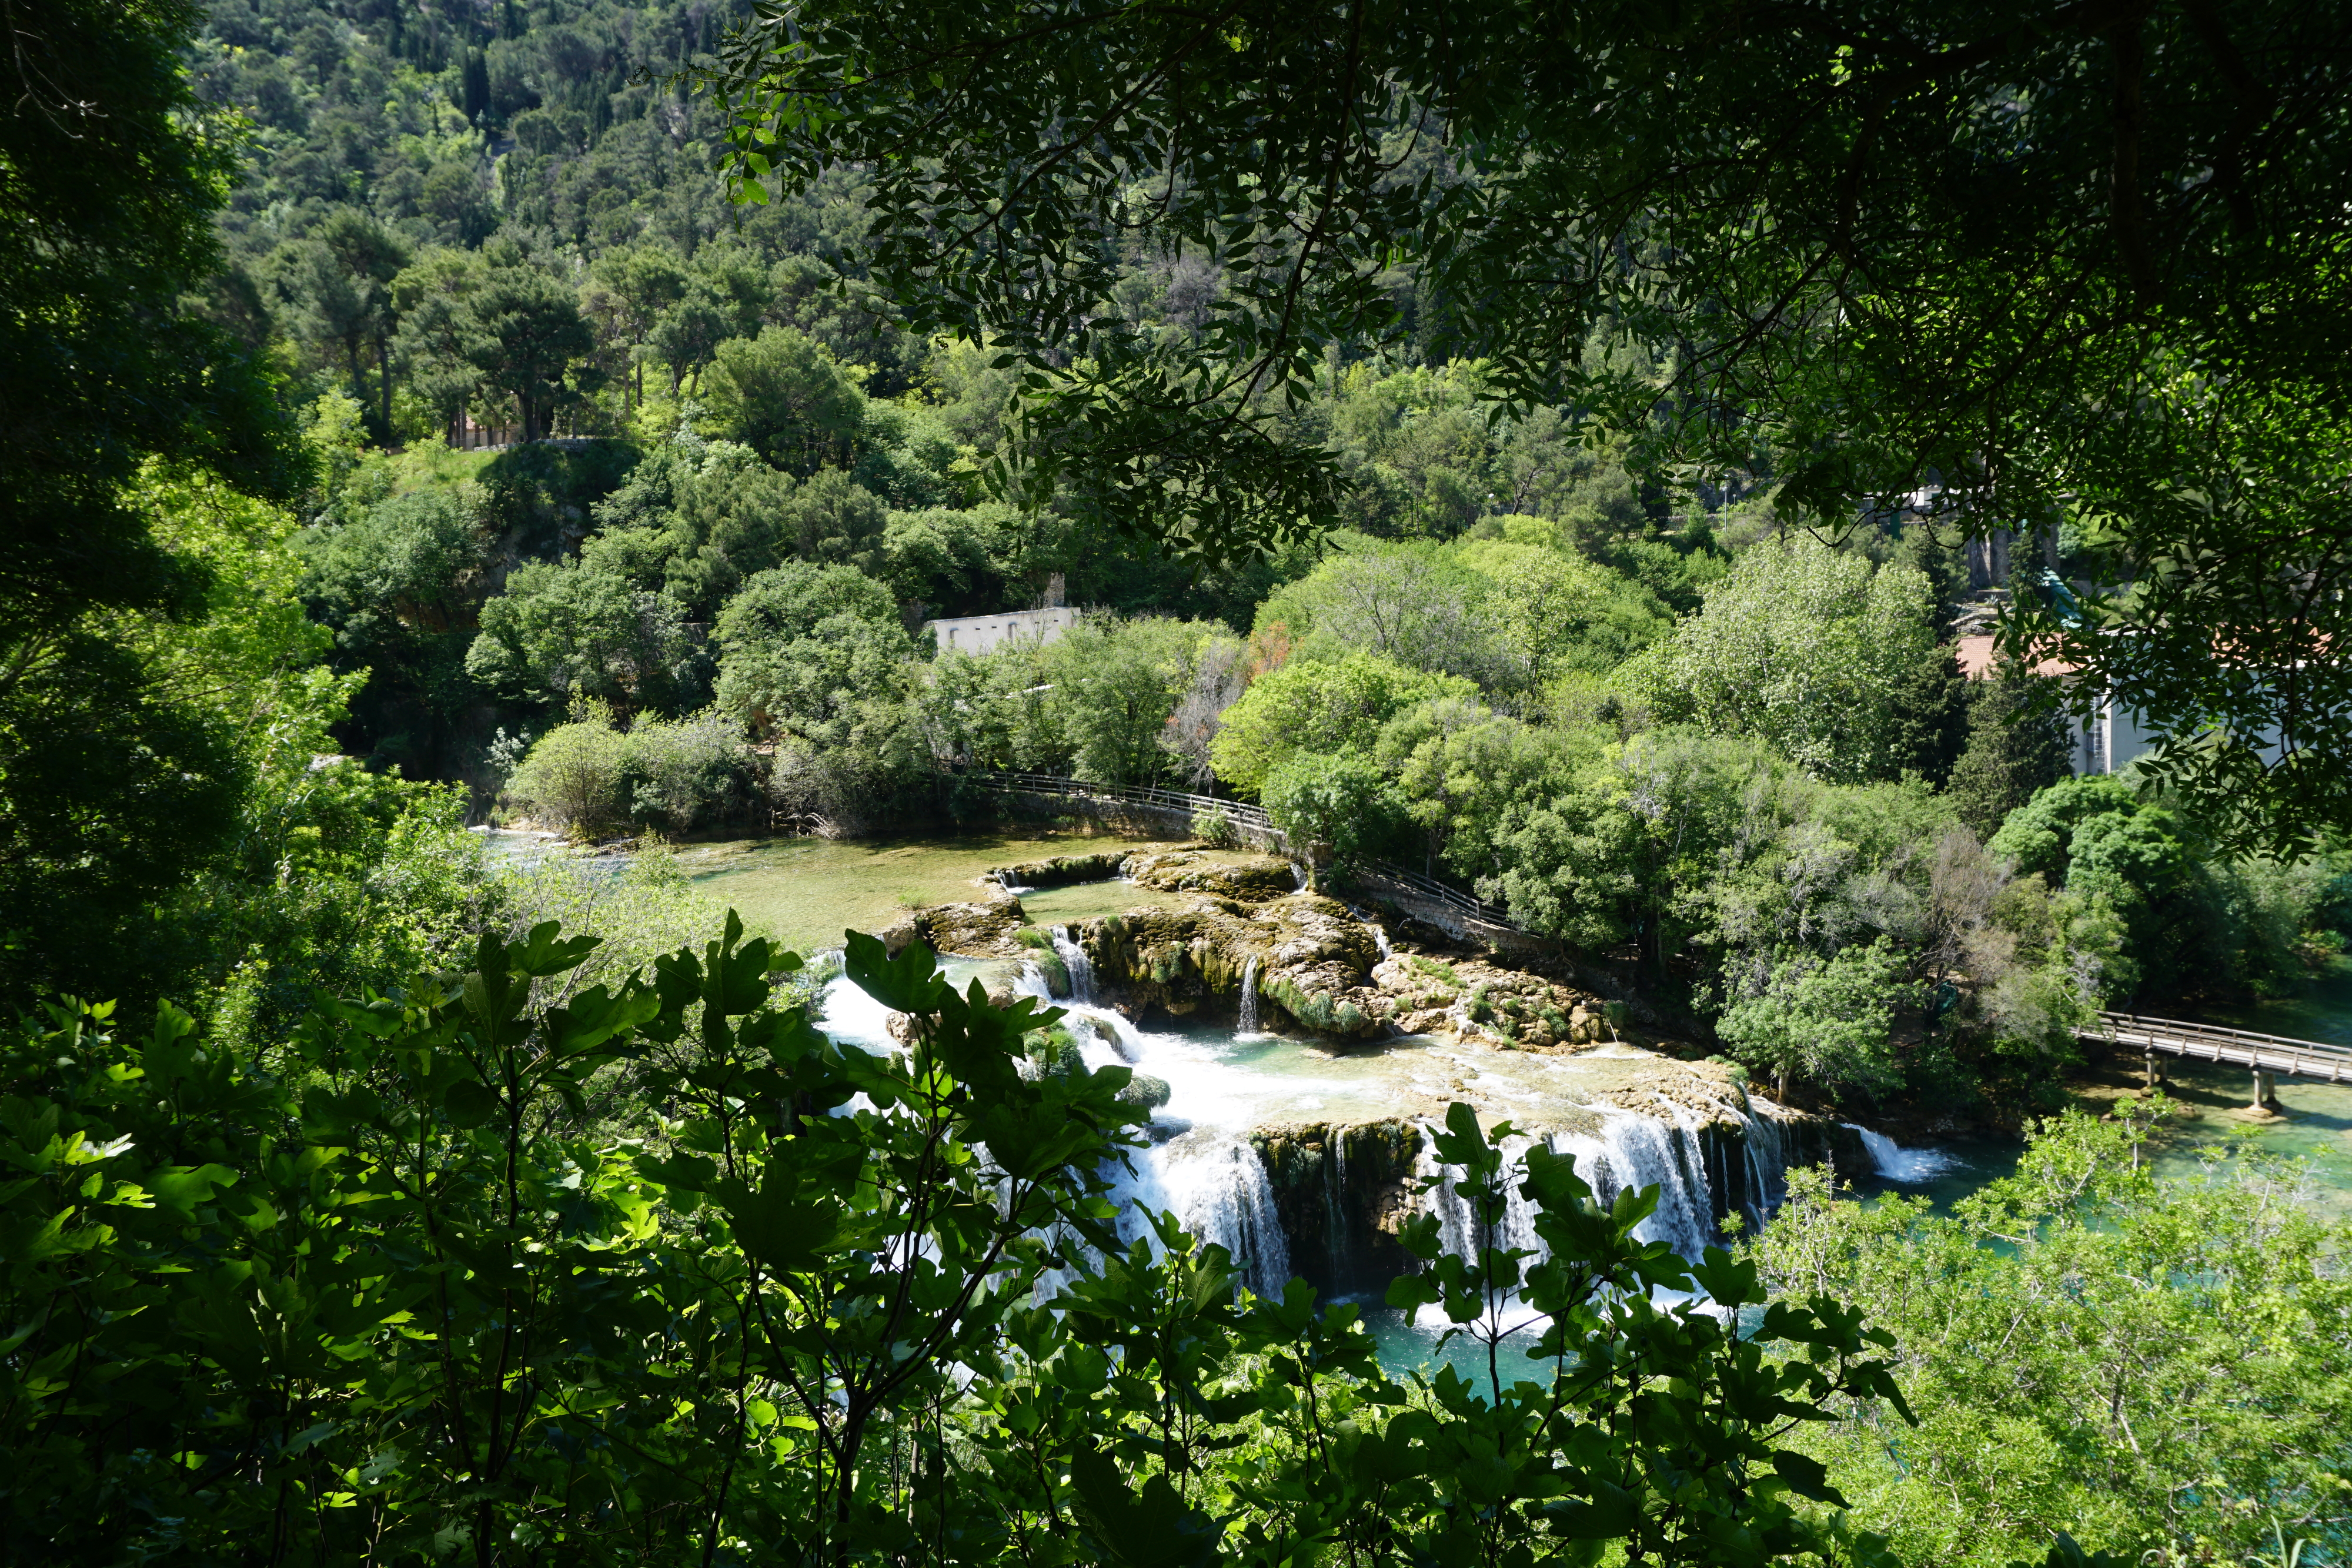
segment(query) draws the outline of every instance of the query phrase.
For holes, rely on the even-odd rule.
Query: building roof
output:
[[[1956,655],[1964,676],[1971,680],[1988,678],[1992,674],[1996,660],[1996,638],[1991,634],[1963,635],[1956,640]],[[2067,662],[2053,658],[2038,661],[2032,673],[2042,675],[2061,676],[2074,673],[2075,667]]]

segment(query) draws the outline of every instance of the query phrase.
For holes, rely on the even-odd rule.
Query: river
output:
[[[1602,1050],[1564,1058],[1489,1051],[1443,1038],[1410,1037],[1334,1055],[1313,1040],[1286,1039],[1220,1022],[1161,1020],[1145,1030],[1102,1007],[1074,1006],[1096,1029],[1087,1054],[1166,1080],[1172,1092],[1130,1184],[1133,1203],[1170,1207],[1243,1256],[1254,1285],[1274,1286],[1292,1265],[1263,1170],[1247,1140],[1254,1127],[1327,1119],[1334,1123],[1422,1113],[1469,1082],[1498,1103],[1591,1099],[1595,1085],[1639,1053]],[[1044,832],[840,842],[797,839],[688,847],[680,863],[705,894],[738,907],[750,923],[807,950],[836,945],[844,926],[878,931],[909,904],[973,898],[973,878],[990,867],[1117,842],[1099,836]],[[2310,1204],[2333,1217],[2352,1217],[2352,1088],[2281,1078],[2276,1093],[2286,1115],[2254,1123],[2238,1113],[2252,1097],[2248,1074],[2200,1062],[2168,1062],[2171,1093],[2188,1113],[2160,1133],[2155,1153],[2160,1172],[2190,1174],[2220,1145],[2298,1157],[2307,1163]],[[2013,1140],[1977,1136],[1905,1149],[1873,1134],[1871,1169],[1846,1173],[1864,1194],[1924,1194],[1941,1210],[2014,1168],[2020,1147]],[[2352,963],[2336,962],[2298,998],[2213,1013],[2208,1019],[2284,1035],[2352,1042]],[[1038,925],[1068,925],[1160,898],[1122,882],[1060,887],[1024,895],[1024,909]],[[1435,1330],[1413,1328],[1360,1286],[1360,1300],[1386,1360],[1398,1366],[1431,1364]],[[882,1012],[845,980],[828,995],[828,1031],[871,1048],[884,1044]],[[2092,1062],[2070,1085],[2079,1102],[2096,1106],[2138,1085],[2136,1060]],[[1676,1162],[1668,1152],[1647,1174],[1702,1190],[1680,1195],[1681,1208],[1704,1213],[1706,1178],[1695,1155]],[[1598,1134],[1577,1142],[1605,1173],[1609,1157]],[[1620,1136],[1611,1151],[1628,1171],[1635,1143]],[[1446,1356],[1469,1370],[1470,1350],[1458,1343]],[[1690,1251],[1696,1238],[1668,1236]]]

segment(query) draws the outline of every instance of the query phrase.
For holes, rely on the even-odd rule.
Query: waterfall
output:
[[[1636,1229],[1635,1236],[1644,1241],[1666,1241],[1684,1258],[1696,1261],[1714,1240],[1711,1197],[1706,1186],[1702,1154],[1696,1128],[1637,1113],[1619,1113],[1609,1115],[1603,1124],[1603,1142],[1609,1172],[1618,1190],[1656,1186],[1660,1190],[1656,1210]]]
[[[1310,881],[1308,871],[1303,862],[1292,862],[1291,866],[1295,880],[1295,891],[1303,892],[1307,890]]]
[[[1546,1140],[1554,1154],[1570,1158],[1601,1203],[1611,1203],[1621,1191],[1655,1185],[1660,1189],[1657,1208],[1635,1232],[1642,1241],[1666,1241],[1680,1255],[1695,1261],[1716,1239],[1711,1194],[1698,1125],[1620,1111],[1607,1115],[1600,1142],[1564,1134]],[[1423,1131],[1423,1176],[1444,1176],[1446,1185],[1426,1196],[1423,1202],[1438,1220],[1445,1249],[1469,1255],[1477,1243],[1470,1207],[1453,1186],[1460,1172],[1437,1163],[1427,1129]],[[1526,1249],[1540,1257],[1548,1252],[1535,1233],[1535,1208],[1514,1178],[1507,1183],[1506,1208],[1492,1246]],[[1508,1139],[1501,1146],[1507,1165],[1519,1159],[1533,1140],[1523,1136]]]
[[[1381,960],[1385,961],[1393,956],[1391,944],[1384,929],[1377,925],[1370,925],[1369,928],[1373,937]]]
[[[1117,1224],[1122,1239],[1130,1241],[1151,1234],[1139,1211],[1145,1207],[1172,1211],[1187,1231],[1202,1240],[1223,1245],[1235,1260],[1244,1281],[1256,1293],[1279,1298],[1291,1272],[1287,1247],[1277,1213],[1272,1186],[1256,1151],[1235,1135],[1200,1128],[1134,1155],[1135,1170],[1116,1183],[1114,1196],[1121,1211]]]
[[[1757,1114],[1752,1103],[1743,1108],[1745,1165],[1749,1199],[1747,1217],[1752,1228],[1760,1227],[1786,1198],[1786,1147],[1782,1126],[1776,1116]]]
[[[1237,1028],[1240,1033],[1254,1034],[1259,1031],[1257,1006],[1256,977],[1260,960],[1258,955],[1253,954],[1245,958],[1242,977]]]
[[[873,1053],[885,1055],[900,1048],[888,1032],[887,1022],[892,1011],[844,975],[830,980],[822,990],[817,1010],[819,1029],[837,1043],[855,1046]]]
[[[1438,1162],[1430,1128],[1423,1127],[1420,1176],[1443,1178],[1443,1185],[1424,1195],[1424,1204],[1438,1219],[1444,1249],[1474,1260],[1482,1243],[1471,1206],[1455,1186],[1464,1174],[1460,1168]],[[1505,1207],[1496,1232],[1482,1242],[1498,1249],[1523,1249],[1539,1257],[1548,1251],[1534,1230],[1535,1207],[1519,1190],[1524,1181],[1510,1171],[1534,1140],[1520,1134],[1504,1141],[1499,1146],[1504,1157]]]
[[[1875,1174],[1884,1179],[1906,1184],[1923,1183],[1952,1166],[1955,1158],[1945,1152],[1930,1149],[1905,1149],[1888,1136],[1853,1124],[1847,1124],[1862,1139],[1872,1160]]]
[[[1087,950],[1062,935],[1066,926],[1054,926],[1054,948],[1070,973],[1070,1001],[1056,1001],[1041,968],[1025,960],[1013,981],[1013,996],[1033,997],[1043,1004],[1061,1009],[1089,1067],[1107,1067],[1114,1062],[1140,1062],[1143,1059],[1143,1031],[1107,1007],[1094,1005],[1094,967],[1087,963]]]
[[[1055,949],[1066,966],[1070,977],[1072,999],[1083,1005],[1092,1005],[1095,1000],[1094,978],[1090,960],[1083,947],[1072,939],[1067,925],[1055,925],[1050,932]]]

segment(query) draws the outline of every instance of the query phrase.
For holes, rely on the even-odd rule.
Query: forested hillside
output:
[[[852,566],[885,587],[904,622],[1034,604],[1056,574],[1075,604],[1205,617],[1247,631],[1256,600],[1313,556],[1199,569],[1054,509],[1015,511],[985,499],[978,474],[998,454],[1012,379],[983,349],[918,340],[859,294],[862,183],[845,170],[785,203],[739,205],[709,176],[719,132],[711,103],[678,77],[739,16],[709,7],[635,8],[504,6],[454,17],[382,7],[214,8],[195,56],[199,91],[249,119],[249,157],[220,222],[230,260],[205,308],[315,395],[318,439],[335,454],[305,516],[306,600],[338,636],[337,664],[373,672],[341,734],[374,764],[488,787],[495,737],[534,731],[579,695],[667,715],[694,710],[714,692],[713,624],[736,584],[787,560]],[[1478,408],[1475,367],[1361,362],[1341,349],[1295,434],[1347,455],[1346,519],[1371,537],[1449,538],[1507,514],[1561,522],[1578,548],[1681,609],[1713,570],[1707,500],[1638,486],[1552,409],[1491,425]],[[1215,269],[1139,252],[1128,266],[1129,301],[1172,334],[1202,330],[1217,295]],[[562,444],[484,455],[436,455],[482,426],[500,440],[553,434]],[[1392,291],[1411,309],[1413,281],[1398,276]]]

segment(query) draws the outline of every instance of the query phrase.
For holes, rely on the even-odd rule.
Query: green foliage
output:
[[[2301,967],[2294,954],[2321,885],[2315,871],[2297,875],[2267,862],[2234,862],[2213,855],[2194,824],[2122,778],[2096,775],[2060,780],[2011,814],[1989,848],[2014,861],[2021,873],[2042,875],[2072,894],[2110,909],[2122,925],[2121,960],[2114,967],[2112,994],[2121,998],[2299,984]]]
[[[1792,1173],[1790,1203],[1747,1251],[1776,1291],[1830,1291],[1865,1312],[1895,1339],[1892,1373],[1918,1424],[1897,1428],[1884,1401],[1841,1403],[1838,1422],[1804,1427],[1799,1441],[1852,1501],[1853,1523],[1888,1535],[1903,1561],[1993,1566],[2036,1556],[2063,1529],[2163,1563],[2245,1558],[2270,1546],[2274,1521],[2286,1536],[2340,1542],[2352,1521],[2337,1442],[2352,1396],[2345,1327],[2346,1281],[2335,1260],[2347,1238],[2294,1200],[2294,1173],[2248,1156],[2209,1160],[2202,1173],[2158,1178],[2147,1156],[2148,1120],[2097,1121],[2073,1112],[2039,1126],[2018,1171],[1935,1218],[1926,1198],[1885,1197],[1869,1206],[1834,1200],[1819,1173]]]
[[[155,538],[134,484],[143,465],[155,459],[208,473],[242,493],[283,499],[299,487],[307,463],[252,348],[205,319],[194,302],[220,261],[213,224],[234,182],[236,143],[205,118],[180,63],[195,19],[191,8],[169,1],[117,6],[68,1],[17,23],[16,105],[0,132],[0,273],[9,305],[0,329],[0,566],[11,586],[0,612],[0,664],[15,671],[92,607],[186,611],[204,573]]]
[[[627,739],[604,716],[595,716],[554,727],[538,738],[507,783],[507,792],[535,814],[543,813],[551,821],[589,831],[617,820],[624,807],[619,788]]]
[[[886,590],[852,568],[796,562],[757,574],[722,612],[716,632],[720,653],[719,698],[721,706],[763,734],[783,729],[806,729],[845,720],[861,699],[877,693],[895,695],[903,677],[898,667],[911,646]]]
[[[1769,481],[1777,518],[1843,532],[1934,477],[1946,512],[1970,531],[2070,524],[2099,581],[2079,615],[2026,603],[2006,619],[2014,657],[2051,636],[2086,678],[2175,735],[2162,767],[2249,844],[2279,852],[2347,818],[2343,595],[2349,544],[2332,496],[2348,437],[2333,370],[2352,329],[2336,189],[2352,151],[2332,111],[2346,86],[2327,18],[2277,0],[2219,22],[2196,6],[2140,15],[2126,30],[1965,5],[1877,13],[1857,30],[1796,10],[1759,22],[1731,3],[1666,14],[1632,7],[1563,32],[1520,12],[1402,5],[1380,16],[1257,7],[1211,52],[1187,18],[1137,25],[1019,6],[979,16],[936,0],[835,1],[798,10],[790,41],[747,30],[703,74],[743,112],[729,132],[730,192],[745,204],[802,200],[840,167],[871,171],[870,280],[917,328],[988,344],[1023,381],[1016,436],[987,471],[998,491],[1223,556],[1363,510],[1417,530],[1457,528],[1510,485],[1476,430],[1563,408],[1623,441],[1635,475],[1738,489]],[[1336,360],[1423,368],[1332,427],[1307,396]],[[1981,128],[1999,120],[2008,140],[1989,162]]]
[[[1327,756],[1350,749],[1368,749],[1381,725],[1401,710],[1440,696],[1470,696],[1475,689],[1465,679],[1415,671],[1381,655],[1357,652],[1333,663],[1302,658],[1258,678],[1226,714],[1210,749],[1218,777],[1245,794],[1257,794],[1273,770],[1295,751]]]
[[[1966,747],[1951,769],[1950,790],[1960,816],[1981,837],[1991,838],[2011,813],[2069,773],[2072,751],[2053,695],[2042,689],[2047,683],[2004,661],[1990,680],[1978,683],[1970,697]]]
[[[608,569],[601,558],[565,565],[528,562],[509,577],[505,591],[482,605],[479,632],[464,657],[467,674],[492,693],[540,705],[560,705],[584,698],[635,709],[672,710],[698,695],[697,648],[673,601],[664,595],[634,588],[627,577]]]
[[[1891,1036],[1896,1015],[1916,1001],[1904,957],[1882,936],[1866,946],[1849,946],[1822,961],[1802,952],[1756,964],[1741,963],[1727,977],[1727,1004],[1717,1023],[1717,1033],[1733,1058],[1753,1068],[1772,1072],[1783,1095],[1792,1071],[1836,1094],[1853,1090],[1875,1098],[1900,1085],[1902,1073]]]
[[[935,753],[986,768],[1044,770],[1108,783],[1207,782],[1209,749],[1243,684],[1244,650],[1240,641],[1213,622],[1150,616],[1120,621],[1090,615],[1050,643],[1014,643],[979,658],[945,651],[934,665],[923,706]]]
[[[1395,810],[1379,767],[1360,753],[1320,754],[1301,750],[1286,758],[1267,775],[1260,789],[1269,818],[1293,848],[1317,868],[1334,867],[1340,874],[1387,844],[1395,832]]]
[[[507,782],[506,792],[529,816],[587,833],[631,821],[661,831],[680,831],[740,813],[745,804],[750,760],[740,726],[713,711],[675,720],[642,716],[620,733],[603,712],[553,727],[537,740]]]
[[[1713,733],[1760,740],[1822,779],[1847,783],[1896,776],[1902,764],[1903,682],[1932,649],[1927,584],[1917,571],[1900,566],[1874,567],[1870,560],[1801,538],[1784,547],[1760,546],[1737,558],[1728,575],[1707,591],[1703,611],[1685,620],[1640,664],[1634,679],[1662,723],[1695,723]]]
[[[1315,570],[1273,593],[1256,611],[1255,628],[1261,642],[1277,638],[1308,656],[1335,661],[1351,650],[1376,653],[1413,668],[1469,678],[1496,700],[1520,709],[1540,706],[1543,689],[1570,672],[1603,673],[1667,628],[1664,606],[1641,585],[1569,549],[1545,547],[1559,536],[1545,528],[1546,541],[1526,529],[1507,539],[1469,538],[1444,547],[1384,544],[1344,533]]]
[[[711,414],[730,438],[745,443],[780,468],[804,476],[826,465],[844,465],[866,427],[866,400],[860,389],[818,345],[793,329],[771,326],[754,339],[736,339],[719,347],[702,394]]]

